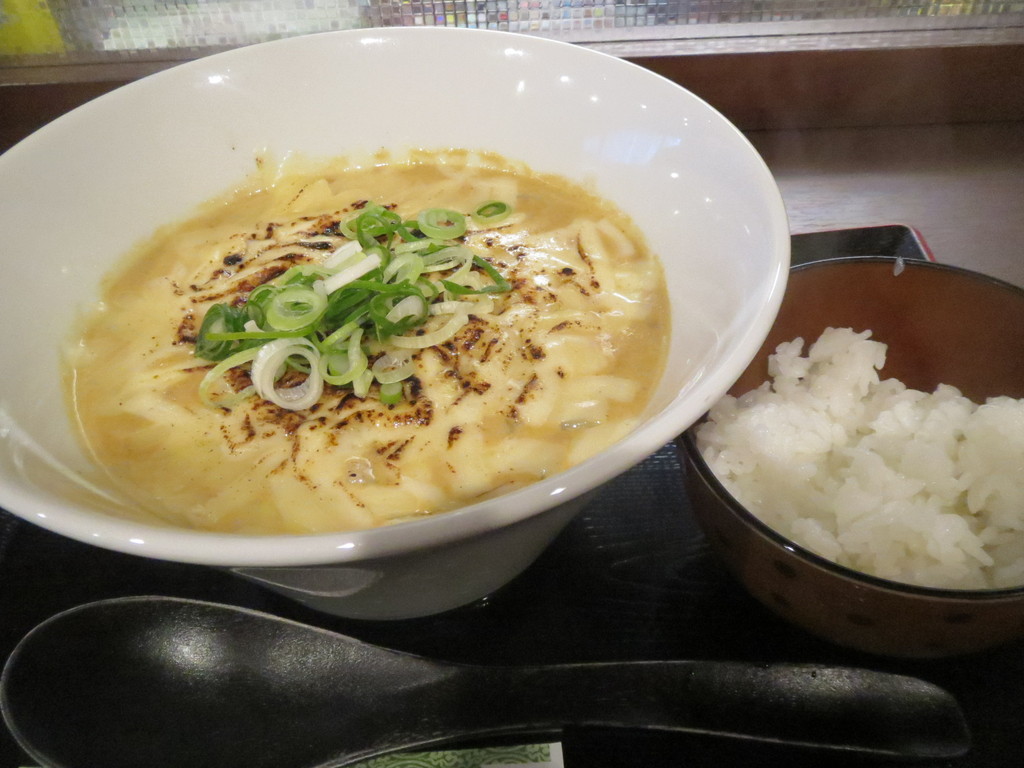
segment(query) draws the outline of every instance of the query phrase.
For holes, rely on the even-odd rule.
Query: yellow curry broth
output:
[[[69,397],[86,446],[119,487],[149,511],[174,524],[217,531],[255,533],[305,533],[366,528],[442,512],[530,483],[578,463],[624,436],[635,425],[660,374],[668,345],[668,303],[660,267],[631,223],[608,203],[564,179],[537,174],[491,155],[422,153],[401,161],[387,160],[361,167],[338,163],[309,173],[258,174],[247,186],[208,204],[188,221],[164,228],[134,253],[107,283],[100,303],[84,324],[69,363]],[[466,235],[466,243],[493,264],[513,286],[510,293],[497,296],[450,341],[417,353],[416,383],[405,402],[391,407],[329,386],[316,408],[289,412],[255,396],[230,409],[204,406],[197,391],[210,364],[193,356],[195,332],[208,305],[240,296],[286,264],[314,263],[325,251],[308,246],[368,200],[392,206],[405,217],[439,206],[468,212],[489,198],[510,201],[516,211],[508,223]]]

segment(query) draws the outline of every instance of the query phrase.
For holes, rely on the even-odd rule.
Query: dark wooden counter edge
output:
[[[1024,120],[1024,45],[1005,44],[984,46],[693,55],[637,58],[632,60],[684,86],[710,103],[744,131],[787,129],[965,123]],[[87,82],[0,86],[0,152],[65,112],[123,84],[122,79]]]
[[[683,85],[727,116],[732,122],[745,131],[762,130],[1024,121],[1024,44],[982,46],[734,54],[633,59],[637,63]]]

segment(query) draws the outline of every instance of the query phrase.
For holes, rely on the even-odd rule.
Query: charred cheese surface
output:
[[[369,528],[447,511],[520,487],[579,463],[625,436],[636,424],[664,365],[669,331],[668,303],[661,268],[629,220],[606,202],[563,179],[538,174],[489,154],[424,153],[357,166],[340,162],[315,172],[260,173],[243,188],[207,205],[189,221],[164,228],[135,252],[106,283],[102,299],[79,329],[68,359],[68,391],[72,411],[88,450],[121,489],[147,513],[175,525],[223,532],[299,534]],[[511,284],[511,291],[484,299],[454,338],[416,353],[416,375],[406,386],[406,402],[390,406],[329,385],[316,407],[288,411],[254,396],[228,409],[203,406],[197,389],[210,364],[193,356],[195,333],[208,306],[219,301],[244,302],[247,293],[297,263],[316,263],[340,243],[339,226],[370,199],[408,216],[438,205],[466,212],[492,198],[512,203],[515,215],[497,226],[467,232],[464,243],[490,262]]]

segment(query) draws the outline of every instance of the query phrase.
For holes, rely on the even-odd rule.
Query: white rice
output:
[[[779,345],[769,362],[771,381],[737,399],[728,395],[715,405],[697,433],[697,443],[706,461],[726,488],[753,513],[784,536],[834,562],[884,578],[925,586],[952,588],[1003,588],[1024,584],[1024,401],[998,396],[980,406],[963,397],[956,388],[942,384],[931,394],[909,389],[895,379],[879,380],[888,347],[870,339],[871,332],[828,328],[803,357],[803,338]]]

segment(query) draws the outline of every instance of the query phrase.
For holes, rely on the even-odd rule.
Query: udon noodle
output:
[[[631,222],[613,206],[568,180],[536,173],[493,155],[454,151],[379,158],[364,164],[339,161],[326,167],[262,170],[242,188],[208,204],[187,221],[163,228],[133,253],[105,283],[101,300],[77,331],[68,362],[69,401],[84,443],[96,462],[140,509],[170,524],[223,532],[296,534],[368,528],[440,513],[506,492],[576,465],[622,438],[639,421],[664,363],[669,325],[668,302],[660,266]],[[495,225],[475,225],[459,240],[500,273],[510,290],[461,297],[475,303],[455,336],[413,353],[414,375],[404,383],[403,401],[386,405],[372,394],[327,384],[315,405],[294,411],[253,394],[227,406],[203,404],[199,386],[214,364],[195,356],[196,332],[207,310],[218,301],[243,306],[251,290],[297,265],[316,265],[344,242],[343,225],[371,199],[407,217],[434,206],[467,212],[484,200],[509,201],[513,214]],[[245,372],[225,379],[228,390],[245,390]]]

